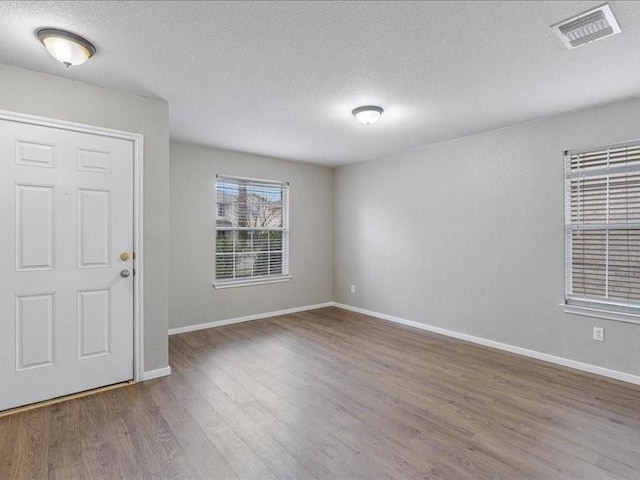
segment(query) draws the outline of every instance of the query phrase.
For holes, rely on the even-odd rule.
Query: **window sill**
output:
[[[286,282],[290,281],[292,277],[289,275],[285,275],[287,276],[272,277],[260,279],[242,280],[223,282],[214,283],[213,285],[215,289],[223,289],[239,287],[254,285],[258,285],[278,283]]]
[[[631,313],[600,309],[591,307],[573,305],[562,303],[560,305],[565,313],[570,314],[590,317],[635,324],[640,324],[640,315]]]

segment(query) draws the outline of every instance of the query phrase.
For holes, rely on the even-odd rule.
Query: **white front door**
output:
[[[131,141],[5,120],[0,121],[0,410],[133,379],[133,145]]]

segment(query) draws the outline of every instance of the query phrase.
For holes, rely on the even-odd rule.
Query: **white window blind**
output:
[[[607,306],[615,310],[636,311],[640,306],[640,141],[593,149],[565,152],[565,294],[567,303],[581,305],[602,307]]]
[[[216,194],[217,198],[216,215],[215,284],[221,286],[233,284],[258,283],[289,277],[288,183],[232,177],[218,176],[216,182]]]

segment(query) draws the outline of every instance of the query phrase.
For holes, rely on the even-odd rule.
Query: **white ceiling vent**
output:
[[[591,42],[620,33],[621,29],[608,3],[606,3],[602,5],[559,23],[551,26],[568,49],[573,49]]]

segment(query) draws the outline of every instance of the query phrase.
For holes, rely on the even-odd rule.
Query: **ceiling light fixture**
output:
[[[358,122],[367,125],[372,124],[378,121],[380,117],[384,110],[378,106],[362,106],[353,110],[352,113]]]
[[[48,28],[43,28],[36,31],[36,36],[54,58],[68,67],[82,64],[95,54],[96,50],[94,46],[87,40],[75,34],[63,30]]]

